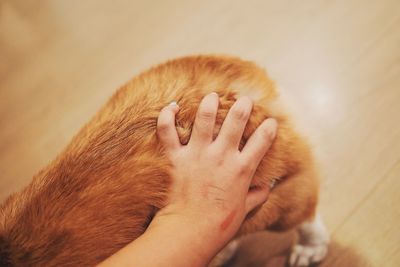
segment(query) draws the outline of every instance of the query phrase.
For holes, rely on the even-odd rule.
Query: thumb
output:
[[[270,189],[268,188],[253,188],[255,189],[250,189],[247,195],[246,200],[245,206],[246,210],[246,214],[248,213],[258,206],[263,204],[268,198]]]
[[[169,152],[178,148],[181,146],[175,125],[175,115],[179,110],[179,106],[175,103],[177,102],[173,102],[162,109],[159,115],[157,122],[157,135],[161,143],[165,148]]]

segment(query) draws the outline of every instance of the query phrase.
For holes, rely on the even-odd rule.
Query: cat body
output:
[[[217,92],[220,101],[215,130],[216,135],[229,109],[239,96],[246,95],[252,98],[254,107],[242,139],[241,147],[260,123],[268,117],[276,118],[279,126],[276,139],[257,169],[252,186],[268,187],[272,181],[276,184],[265,204],[250,215],[243,224],[238,235],[266,229],[285,230],[314,220],[318,201],[319,181],[314,165],[311,151],[307,143],[294,129],[289,118],[281,106],[274,84],[262,69],[253,63],[235,58],[218,56],[194,56],[173,60],[155,67],[139,75],[120,88],[107,103],[80,131],[58,157],[36,175],[31,183],[23,190],[10,196],[0,207],[0,263],[7,266],[91,266],[100,262],[142,234],[157,211],[165,205],[171,180],[169,174],[169,165],[156,135],[156,122],[160,110],[171,101],[178,101],[180,109],[175,121],[182,145],[188,142],[198,105],[206,93]]]

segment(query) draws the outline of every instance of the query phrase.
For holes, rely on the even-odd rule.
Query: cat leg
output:
[[[299,237],[298,243],[294,247],[292,251],[289,259],[289,263],[291,267],[298,266],[308,266],[315,263],[322,261],[326,255],[329,241],[329,235],[323,222],[320,216],[317,214],[312,221],[307,221],[300,225],[298,229]]]

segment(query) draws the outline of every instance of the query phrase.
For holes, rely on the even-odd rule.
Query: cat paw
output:
[[[291,253],[289,260],[289,266],[292,267],[300,267],[309,266],[316,263],[321,262],[325,257],[327,253],[328,244],[326,243],[322,243],[324,244],[317,244],[313,245],[309,244],[305,245],[299,244],[295,245]]]

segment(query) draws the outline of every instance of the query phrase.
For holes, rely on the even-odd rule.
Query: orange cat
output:
[[[294,130],[287,116],[282,112],[274,85],[262,69],[252,63],[235,58],[216,56],[196,56],[174,60],[153,68],[136,77],[120,89],[97,114],[73,139],[63,152],[48,166],[34,176],[33,181],[23,190],[10,196],[0,208],[0,266],[90,266],[100,262],[142,234],[156,212],[165,205],[169,187],[168,164],[156,136],[156,122],[160,109],[175,99],[180,107],[176,122],[180,140],[184,145],[188,141],[199,102],[208,92],[217,92],[221,100],[217,118],[216,134],[231,106],[239,95],[249,95],[254,101],[253,111],[242,140],[242,146],[257,126],[267,117],[277,118],[279,127],[276,139],[257,170],[253,182],[253,186],[269,186],[272,181],[277,182],[267,202],[244,222],[238,235],[265,229],[286,229],[300,225],[300,243],[295,246],[290,259],[292,265],[302,265],[321,260],[325,256],[328,239],[325,229],[315,211],[318,199],[318,177],[313,165],[312,155],[307,144]]]

